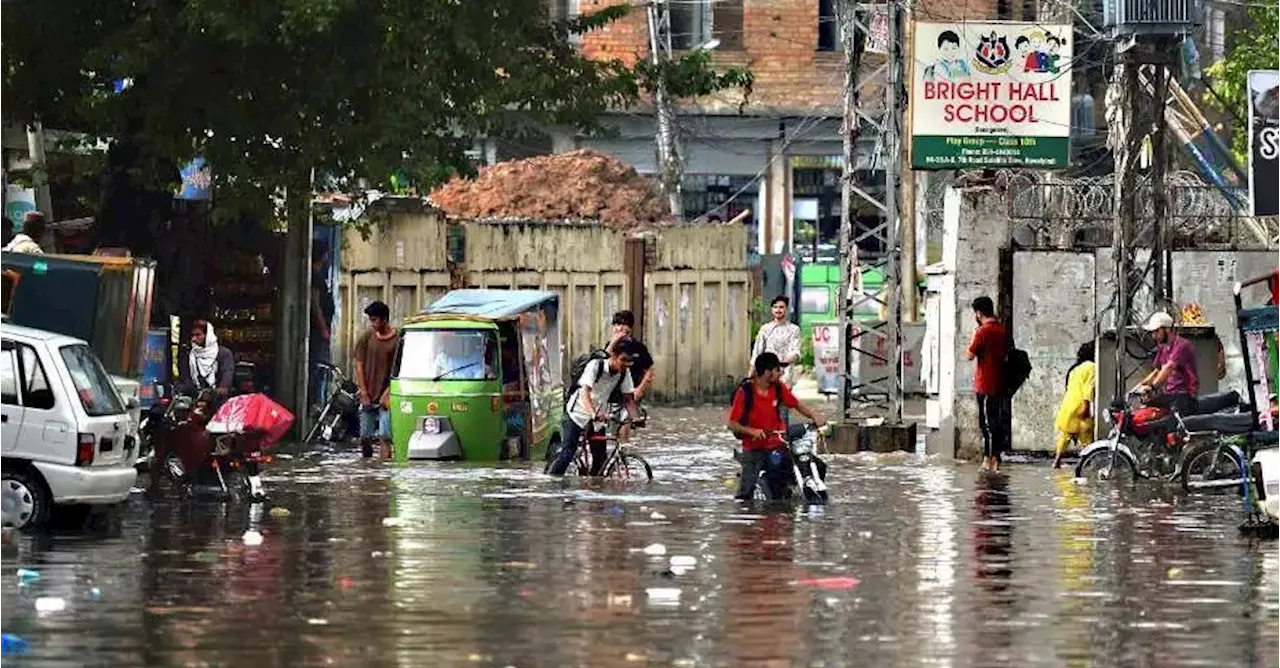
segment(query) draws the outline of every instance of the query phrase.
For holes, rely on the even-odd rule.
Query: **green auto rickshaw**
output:
[[[546,291],[469,289],[450,291],[419,314],[405,321],[393,369],[390,391],[391,427],[396,460],[413,459],[491,461],[532,458],[546,452],[547,445],[558,437],[563,410],[558,295]]]

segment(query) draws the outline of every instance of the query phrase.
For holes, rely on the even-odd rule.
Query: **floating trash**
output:
[[[60,612],[66,610],[66,601],[58,597],[40,597],[35,600],[35,608],[37,612],[45,613],[56,612]]]
[[[681,589],[672,587],[652,587],[645,590],[650,602],[657,603],[669,603],[678,602],[681,595]]]
[[[329,623],[327,619],[321,618],[310,618],[306,621],[309,625],[318,626],[328,625]]]
[[[204,563],[213,563],[219,560],[219,555],[216,553],[208,551],[201,551],[195,553],[192,555],[195,560]]]
[[[663,514],[656,511],[650,514],[650,519],[657,520],[664,520],[668,518]]]
[[[653,556],[661,556],[666,554],[666,546],[660,543],[655,543],[647,546],[642,550],[645,554]]]
[[[95,600],[100,599],[102,593],[99,587],[92,587],[89,591],[90,596]]]
[[[25,655],[28,649],[28,645],[27,641],[17,635],[7,634],[0,634],[0,655],[8,657],[11,656],[21,656]]]
[[[291,514],[291,512],[288,508],[278,506],[272,507],[268,513],[271,518],[278,519],[288,518]]]
[[[808,586],[826,590],[844,590],[851,589],[861,583],[859,579],[852,577],[828,577],[824,578],[811,578],[795,581],[793,584],[800,586]]]
[[[385,517],[382,521],[382,525],[388,527],[393,527],[400,526],[404,523],[402,519],[398,517]]]
[[[684,555],[679,555],[670,557],[670,566],[673,568],[691,568],[697,565],[697,558],[692,556]]]
[[[250,529],[245,532],[242,537],[243,543],[247,546],[260,546],[264,541],[264,535],[258,531]]]
[[[37,581],[41,579],[41,575],[39,571],[31,569],[20,568],[15,572],[20,586],[29,584]]]

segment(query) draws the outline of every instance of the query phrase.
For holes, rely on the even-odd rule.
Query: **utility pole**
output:
[[[49,222],[53,222],[53,215],[48,177],[44,130],[40,121],[36,120],[27,125],[27,133],[31,175],[35,192],[37,210],[41,212]],[[36,241],[42,244],[42,239]]]
[[[844,338],[843,362],[846,375],[841,395],[844,420],[868,420],[865,426],[882,425],[895,433],[888,436],[899,447],[914,447],[903,439],[903,378],[901,325],[903,309],[900,278],[902,255],[899,183],[903,166],[901,142],[904,54],[901,5],[891,0],[884,5],[858,5],[852,0],[841,0],[837,6],[845,52],[845,160],[842,183],[840,316]],[[886,12],[889,56],[883,113],[878,123],[869,121],[878,127],[885,182],[883,197],[876,197],[858,183],[855,167],[857,128],[862,119],[870,116],[858,107],[857,93],[867,82],[859,80],[861,40],[856,39],[857,31],[869,33],[857,10],[877,11],[883,6]],[[884,306],[886,321],[873,327],[856,324],[853,314],[869,301]],[[883,272],[883,288],[874,296],[854,289],[862,273],[877,267]],[[879,220],[873,229],[861,233],[854,225],[856,206],[868,203],[878,210]],[[876,241],[884,251],[879,260],[863,264],[857,243],[868,240]],[[867,378],[858,377],[861,359],[871,360],[867,367],[876,370]]]
[[[1138,85],[1137,64],[1128,51],[1118,51],[1116,69],[1113,75],[1110,94],[1114,111],[1110,120],[1112,134],[1115,138],[1112,147],[1114,157],[1113,198],[1113,213],[1114,217],[1112,251],[1116,297],[1115,324],[1116,339],[1114,375],[1116,395],[1121,398],[1126,388],[1125,362],[1127,329],[1133,320],[1132,297],[1129,284],[1133,263],[1133,231],[1135,224],[1135,202],[1136,168],[1141,138],[1137,116],[1136,89]]]
[[[657,159],[662,188],[668,199],[672,216],[678,220],[683,219],[682,182],[682,165],[675,124],[675,112],[669,95],[663,66],[672,60],[669,5],[663,1],[654,1],[646,4],[651,62],[655,68],[654,97],[657,131],[656,141],[657,149]]]
[[[838,302],[843,306],[847,302],[848,289],[852,284],[857,271],[856,246],[853,242],[853,205],[855,201],[854,184],[854,169],[859,122],[857,114],[857,83],[861,57],[861,41],[856,38],[856,0],[838,0],[836,10],[844,56],[843,109],[842,121],[843,159],[841,182],[842,200],[838,248],[840,276]],[[839,308],[839,329],[844,342],[852,341],[850,308]],[[847,374],[851,365],[850,345],[846,343],[840,346],[839,361],[840,369]],[[842,408],[849,405],[849,383],[842,381],[840,397]]]

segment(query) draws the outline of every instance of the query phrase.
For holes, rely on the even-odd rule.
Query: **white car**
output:
[[[137,426],[128,413],[130,408],[87,343],[80,339],[6,323],[0,330],[0,436],[3,458],[3,472],[0,488],[4,525],[19,528],[36,528],[45,523],[54,504],[108,505],[125,501],[136,481]]]

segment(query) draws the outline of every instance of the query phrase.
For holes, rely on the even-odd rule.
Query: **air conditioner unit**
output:
[[[1201,22],[1202,10],[1200,0],[1103,0],[1103,11],[1104,25],[1113,30],[1116,35],[1151,36],[1155,37],[1166,36],[1172,37],[1182,35]]]

